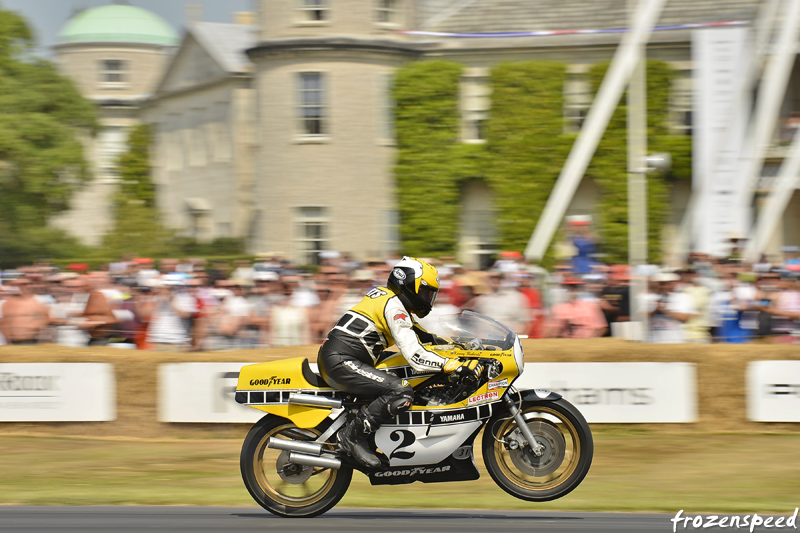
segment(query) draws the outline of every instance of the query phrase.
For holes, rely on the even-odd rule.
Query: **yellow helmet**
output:
[[[432,308],[439,290],[439,281],[437,269],[425,261],[411,257],[405,256],[392,270],[388,278],[387,287],[395,292],[407,310],[422,318],[428,315]]]

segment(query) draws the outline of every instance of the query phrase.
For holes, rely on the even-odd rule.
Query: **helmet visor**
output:
[[[432,307],[434,304],[439,290],[428,285],[421,285],[418,294],[421,299]]]

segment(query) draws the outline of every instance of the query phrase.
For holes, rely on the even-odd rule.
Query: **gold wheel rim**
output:
[[[566,482],[572,475],[576,471],[581,454],[581,442],[577,435],[577,430],[574,424],[560,413],[548,407],[537,407],[523,412],[527,423],[536,422],[541,422],[552,425],[561,435],[564,439],[564,457],[557,469],[550,474],[543,476],[529,475],[519,470],[512,460],[510,451],[506,449],[503,443],[495,440],[494,447],[495,458],[501,471],[507,479],[519,487],[526,490],[543,491],[555,488]],[[512,419],[505,421],[495,436],[505,435],[516,427],[516,422]],[[534,431],[535,438],[543,435]],[[536,414],[531,418],[527,418],[532,414]]]
[[[268,440],[272,437],[289,439],[288,432],[301,433],[308,441],[313,440],[321,434],[317,429],[299,429],[290,423],[275,428],[265,434],[258,443],[254,451],[253,461],[255,478],[259,486],[269,498],[280,504],[290,507],[306,507],[318,502],[329,493],[338,476],[338,470],[289,464],[285,462],[286,453],[267,447]],[[280,475],[279,468],[288,464],[289,471],[283,473],[285,477],[299,479],[306,478],[302,482],[294,483],[287,481]],[[296,470],[297,474],[293,474],[292,470]]]

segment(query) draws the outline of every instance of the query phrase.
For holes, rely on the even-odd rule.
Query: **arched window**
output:
[[[491,265],[493,257],[497,250],[496,210],[494,206],[494,194],[486,183],[480,180],[469,180],[463,184],[461,191],[461,204],[459,246],[459,259],[466,267],[474,269],[484,269]]]

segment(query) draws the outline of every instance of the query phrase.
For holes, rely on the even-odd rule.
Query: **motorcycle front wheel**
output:
[[[266,447],[270,438],[313,441],[324,431],[322,425],[309,429],[300,429],[287,419],[268,414],[252,427],[243,443],[240,459],[240,467],[245,486],[256,502],[268,511],[283,517],[312,517],[324,513],[338,503],[347,491],[352,477],[352,468],[343,465],[339,470],[296,464],[288,461],[288,452]],[[328,425],[327,419],[323,424]]]
[[[524,402],[521,406],[522,416],[537,441],[543,445],[543,453],[537,457],[528,445],[520,446],[524,439],[517,427],[516,421],[507,413],[500,413],[492,417],[484,429],[482,448],[484,461],[491,478],[504,490],[519,499],[542,502],[560,498],[575,489],[588,473],[593,455],[593,439],[588,425],[581,413],[563,398],[554,401]]]

